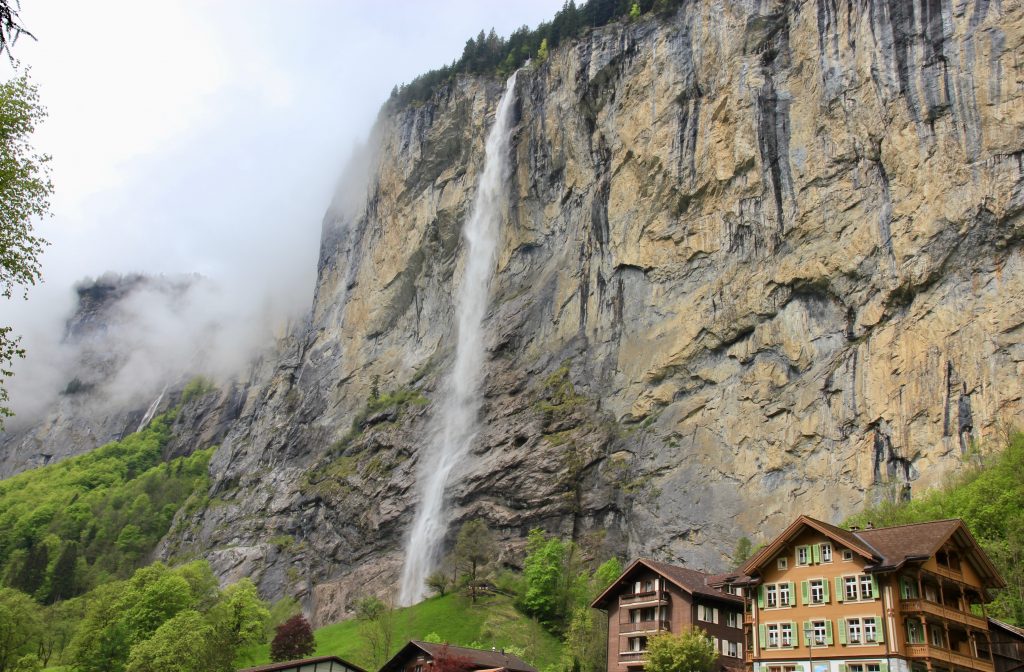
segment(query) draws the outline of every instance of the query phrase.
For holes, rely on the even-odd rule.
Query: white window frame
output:
[[[789,623],[782,623],[779,628],[779,635],[780,645],[784,647],[793,647],[793,626]]]
[[[846,601],[855,601],[859,600],[859,578],[856,576],[844,576],[844,595]]]
[[[877,643],[878,623],[878,619],[875,617],[865,617],[863,620],[864,643],[871,644]]]
[[[766,629],[767,639],[766,648],[779,648],[781,639],[781,624],[767,624]]]
[[[810,546],[805,545],[796,547],[796,566],[806,566],[810,565],[812,556]]]
[[[788,570],[788,557],[784,556],[780,556],[777,560],[777,569],[783,571]]]
[[[824,579],[809,579],[809,595],[811,604],[824,604]]]
[[[862,624],[860,618],[848,618],[846,622],[847,624],[847,640],[849,644],[859,644],[863,643],[863,635]]]
[[[820,544],[820,559],[822,563],[831,563],[833,555],[832,552],[832,544],[828,542],[824,542]]]
[[[826,621],[822,620],[812,621],[813,635],[813,642],[815,646],[825,646],[826,644],[827,634]]]
[[[765,602],[766,608],[775,608],[779,606],[778,599],[778,591],[777,584],[768,584],[765,588]]]
[[[731,657],[739,657],[739,643],[732,641],[727,641],[727,655]]]
[[[844,562],[853,561],[853,551],[849,549],[842,549],[842,559]]]
[[[873,591],[873,584],[871,576],[865,574],[859,576],[860,588],[860,599],[865,600],[875,599]]]
[[[780,607],[787,607],[793,604],[791,592],[788,582],[778,583],[778,603]]]

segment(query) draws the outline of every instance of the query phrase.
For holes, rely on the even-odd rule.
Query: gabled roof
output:
[[[313,665],[319,663],[335,662],[356,672],[366,672],[362,668],[354,664],[348,662],[336,656],[321,656],[310,658],[280,662],[238,670],[238,672],[274,672],[282,670],[296,669],[306,665]]]
[[[705,573],[701,571],[643,558],[639,558],[631,562],[615,581],[591,603],[592,608],[600,608],[606,604],[612,595],[620,590],[625,579],[639,567],[645,567],[661,575],[685,592],[724,601],[742,603],[742,598],[725,593],[709,585],[708,580],[711,575]]]
[[[439,644],[415,640],[411,640],[394,656],[380,668],[380,672],[399,671],[408,657],[425,653],[433,659],[437,657],[447,650],[447,655],[465,659],[474,670],[492,670],[501,667],[510,672],[538,672],[535,668],[516,656],[502,651],[494,650],[484,650],[445,644]]]
[[[854,533],[871,545],[883,556],[875,571],[885,571],[899,568],[909,561],[929,558],[942,548],[947,542],[952,541],[971,563],[979,574],[987,587],[995,588],[1004,587],[1005,583],[997,569],[977,542],[963,521],[957,518],[897,526],[862,530]]]
[[[950,519],[905,525],[854,531],[845,530],[802,514],[769,544],[743,565],[739,571],[752,576],[808,526],[857,553],[869,561],[868,571],[893,571],[908,562],[926,560],[948,543],[952,539],[979,573],[987,587],[1004,587],[1005,583],[994,566],[961,519]]]
[[[995,628],[1003,631],[1011,636],[1024,642],[1024,629],[988,616],[987,619],[990,629]]]
[[[854,533],[802,514],[771,542],[751,558],[740,568],[740,572],[748,575],[752,574],[777,555],[779,551],[807,527],[814,529],[871,561],[876,562],[881,559],[871,546],[864,541],[856,537]]]

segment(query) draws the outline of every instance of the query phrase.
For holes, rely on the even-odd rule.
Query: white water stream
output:
[[[425,597],[425,579],[435,568],[449,522],[445,504],[445,493],[452,470],[464,459],[476,434],[485,354],[483,342],[483,319],[487,310],[490,285],[496,262],[496,252],[503,206],[507,198],[505,186],[510,174],[509,146],[516,74],[509,78],[497,109],[495,121],[486,139],[484,165],[472,208],[462,230],[467,246],[464,275],[456,297],[457,339],[454,365],[442,389],[439,413],[435,418],[430,444],[420,461],[418,486],[420,495],[419,506],[407,541],[399,601],[403,605],[412,605]]]

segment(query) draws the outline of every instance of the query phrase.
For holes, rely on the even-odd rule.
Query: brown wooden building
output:
[[[431,672],[431,670],[448,670],[453,669],[494,672],[498,670],[504,670],[508,672],[538,672],[535,668],[516,656],[497,649],[485,650],[413,640],[404,646],[400,651],[381,667],[380,672]]]
[[[336,656],[322,656],[316,657],[275,663],[242,669],[237,672],[365,672],[363,669]]]
[[[990,617],[988,620],[991,644],[991,652],[996,672],[1024,672],[1024,629],[998,620]]]
[[[637,559],[630,564],[613,584],[594,600],[592,607],[606,611],[608,616],[608,672],[635,672],[643,669],[648,637],[665,632],[679,634],[695,626],[705,630],[713,639],[720,654],[719,662],[722,667],[741,668],[743,655],[742,596],[728,593],[708,585],[709,575],[699,571],[646,559]]]
[[[896,527],[848,531],[803,515],[741,568],[742,575],[723,578],[722,584],[748,587],[747,660],[754,672],[995,672],[985,606],[991,599],[988,591],[1006,584],[961,520],[946,520]]]

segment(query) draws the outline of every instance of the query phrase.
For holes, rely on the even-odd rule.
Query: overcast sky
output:
[[[30,68],[50,117],[38,130],[35,145],[52,156],[53,215],[36,229],[52,243],[41,260],[46,283],[31,290],[28,303],[6,302],[0,311],[30,347],[56,332],[73,303],[70,288],[79,279],[108,272],[201,273],[219,281],[247,305],[309,305],[314,280],[321,219],[340,171],[352,147],[363,139],[393,86],[459,57],[466,39],[491,26],[504,36],[523,23],[532,27],[554,15],[563,0],[520,0],[513,2],[294,0],[173,0],[158,3],[135,0],[28,0],[22,3],[22,22],[39,40],[19,39],[13,54]]]

